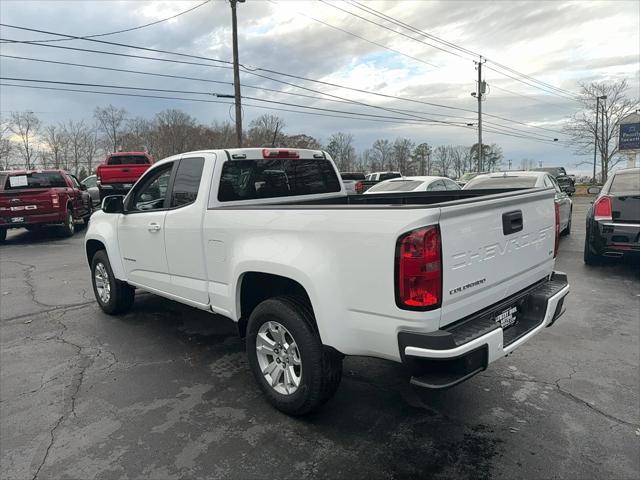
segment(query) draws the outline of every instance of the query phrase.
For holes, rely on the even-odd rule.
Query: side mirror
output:
[[[601,191],[601,187],[595,186],[591,186],[593,187],[588,187],[587,192],[589,194],[596,195],[600,193]]]
[[[102,211],[105,213],[124,213],[124,207],[123,202],[124,196],[120,195],[115,195],[113,196],[109,196],[105,197],[102,203]]]

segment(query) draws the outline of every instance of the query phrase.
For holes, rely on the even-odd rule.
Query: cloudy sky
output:
[[[249,0],[238,6],[240,61],[250,71],[240,75],[245,99],[245,122],[274,108],[303,110],[283,103],[370,115],[369,119],[339,118],[271,110],[285,119],[288,134],[307,133],[325,141],[336,130],[353,134],[358,151],[368,147],[377,138],[409,137],[417,143],[470,145],[476,141],[477,101],[469,94],[476,89],[475,53],[490,59],[484,69],[489,91],[483,106],[485,125],[484,143],[498,143],[517,166],[522,158],[541,160],[545,165],[564,164],[573,170],[581,159],[562,143],[561,125],[579,106],[571,96],[580,92],[578,82],[628,80],[630,96],[639,97],[640,2],[636,0],[599,2],[433,1],[390,2]],[[207,93],[233,94],[229,64],[77,39],[35,44],[0,43],[1,77],[185,91],[196,93],[174,93],[1,80],[5,83],[213,100]],[[1,0],[0,13],[3,24],[81,37],[126,29],[161,20],[199,5],[203,1],[47,1]],[[182,108],[203,123],[229,120],[233,112],[229,104],[32,89],[4,86],[0,87],[0,109],[3,116],[14,110],[33,110],[46,123],[91,118],[94,107],[110,103],[127,109],[130,114],[149,117],[166,108]],[[128,32],[93,39],[228,61],[232,60],[229,2],[214,0],[174,19]],[[65,37],[2,26],[0,32],[4,40],[45,40]],[[192,79],[162,77],[41,62],[32,59],[64,62],[185,77]],[[428,38],[375,16],[375,10],[430,34]],[[69,48],[87,49],[174,60],[162,61],[74,50]],[[316,113],[347,116],[342,113],[312,110]],[[284,94],[254,87],[290,92]],[[519,77],[514,71],[534,78]]]

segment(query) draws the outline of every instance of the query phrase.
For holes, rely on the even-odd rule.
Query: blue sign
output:
[[[620,125],[619,141],[619,150],[631,150],[640,149],[640,123],[629,123]]]

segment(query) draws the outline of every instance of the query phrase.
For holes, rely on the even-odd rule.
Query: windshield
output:
[[[404,191],[411,191],[415,189],[420,186],[424,182],[415,180],[395,180],[393,181],[379,183],[370,188],[368,192],[381,192]]]
[[[464,189],[481,189],[504,188],[529,188],[535,186],[537,178],[533,176],[503,176],[499,177],[486,177],[476,178],[472,180],[464,186]]]
[[[33,188],[63,188],[68,186],[60,172],[32,172],[30,173],[21,173],[9,175],[4,186],[5,190],[11,190]]]
[[[146,164],[150,163],[148,158],[142,155],[122,155],[120,156],[114,156],[110,157],[107,161],[107,165],[119,165],[142,164]]]
[[[615,174],[609,192],[614,194],[627,193],[632,193],[636,195],[640,194],[640,171],[635,171],[620,173]]]

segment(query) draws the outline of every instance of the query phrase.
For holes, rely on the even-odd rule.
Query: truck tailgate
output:
[[[0,210],[3,216],[21,217],[46,213],[52,213],[58,211],[58,207],[54,207],[52,203],[52,195],[57,195],[56,191],[46,188],[27,188],[23,189],[4,190],[0,192]]]
[[[553,267],[555,239],[555,217],[554,192],[550,189],[533,189],[526,194],[518,193],[508,197],[496,198],[489,196],[483,201],[468,202],[463,200],[441,208],[440,223],[442,246],[443,277],[442,310],[440,325],[444,326],[472,314],[522,290],[550,274]]]
[[[97,172],[101,183],[107,184],[112,183],[135,183],[151,165],[149,164],[131,164],[129,165],[100,165]]]

